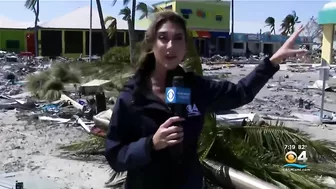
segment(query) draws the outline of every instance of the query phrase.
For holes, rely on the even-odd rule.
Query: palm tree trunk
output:
[[[97,8],[99,16],[101,27],[102,37],[103,37],[104,53],[106,53],[109,49],[109,41],[108,34],[106,30],[103,14],[101,5],[100,0],[96,0]]]
[[[130,27],[129,28],[129,32],[130,50],[130,61],[132,65],[135,65],[136,62],[135,57],[136,59],[135,54],[136,43],[135,36],[135,18],[136,4],[136,0],[132,0],[131,18],[129,25]]]
[[[36,3],[35,19],[34,28],[34,33],[35,49],[35,56],[39,56],[39,51],[38,53],[39,48],[38,37],[38,28],[39,12],[39,0],[37,0]]]

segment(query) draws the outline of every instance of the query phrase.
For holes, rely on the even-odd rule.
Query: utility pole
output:
[[[262,51],[262,29],[260,29],[259,36],[259,49],[260,53],[264,53]]]
[[[233,52],[232,54],[234,43],[234,0],[231,0],[231,33],[230,40],[231,38],[230,43],[230,49],[229,47],[230,51],[229,49],[230,55],[229,53],[230,57],[230,61],[232,57]]]
[[[92,56],[92,1],[94,0],[90,0],[90,22],[89,37],[89,62],[91,62]]]
[[[39,12],[39,0],[37,0],[36,3],[36,8],[34,8],[35,18],[35,24],[34,33],[35,49],[35,56],[39,56],[39,49],[38,34],[39,29],[38,31]]]

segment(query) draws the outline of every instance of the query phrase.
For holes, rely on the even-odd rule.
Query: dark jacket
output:
[[[167,86],[171,85],[172,77],[177,74],[183,74],[185,79],[185,85],[191,89],[191,104],[186,107],[188,115],[183,125],[184,130],[183,151],[182,160],[180,165],[171,155],[170,150],[166,149],[155,151],[153,150],[152,137],[160,125],[173,115],[168,106],[158,99],[151,91],[143,92],[136,92],[138,88],[137,84],[138,76],[134,76],[125,86],[118,99],[115,105],[110,123],[106,144],[106,158],[112,168],[116,171],[127,171],[126,189],[198,189],[202,188],[202,183],[203,177],[197,154],[197,142],[201,132],[204,121],[204,117],[206,110],[219,111],[234,109],[250,102],[273,75],[279,70],[279,66],[274,66],[267,57],[263,62],[258,65],[249,75],[242,79],[236,84],[226,81],[215,81],[189,73],[185,73],[180,67],[168,74],[167,81]]]

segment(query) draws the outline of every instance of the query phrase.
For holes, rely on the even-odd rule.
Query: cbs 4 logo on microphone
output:
[[[308,167],[306,163],[308,159],[306,150],[304,150],[299,152],[293,151],[295,150],[290,150],[285,153],[285,157],[284,158],[286,163],[284,166],[284,168],[288,170],[299,171],[308,171],[307,167]]]

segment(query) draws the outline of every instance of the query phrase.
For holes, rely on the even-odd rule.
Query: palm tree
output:
[[[96,0],[97,8],[99,16],[99,20],[100,20],[102,36],[103,37],[104,53],[106,53],[108,51],[109,47],[109,41],[108,34],[106,30],[104,19],[104,18],[103,14],[100,0]]]
[[[38,30],[39,14],[39,0],[26,0],[25,5],[26,8],[34,11],[35,16],[34,29],[35,48],[35,56],[38,56],[38,44],[39,46],[38,41]]]
[[[270,27],[271,31],[270,32],[274,34],[275,34],[275,21],[274,17],[267,17],[265,21],[266,26]]]
[[[297,16],[295,11],[292,11],[292,13],[287,15],[283,20],[281,24],[281,29],[279,30],[283,31],[280,33],[283,35],[289,35],[293,33],[294,33],[295,29],[295,24],[300,23],[302,22],[300,20],[299,22],[299,17]]]
[[[104,23],[106,25],[108,24],[107,30],[108,36],[111,40],[114,37],[117,31],[117,19],[111,16],[109,16],[105,18]],[[115,38],[116,40],[116,44],[117,42],[117,38]]]
[[[290,34],[294,33],[295,29],[295,24],[301,23],[301,21],[299,21],[299,17],[297,16],[296,11],[292,11],[292,15],[291,13],[289,17],[289,22],[291,26],[290,33]]]
[[[123,0],[123,2],[124,8],[120,10],[119,15],[121,15],[123,16],[123,20],[127,21],[128,25],[128,29],[130,45],[130,57],[131,63],[133,66],[136,62],[136,56],[134,51],[136,47],[135,28],[135,18],[136,4],[136,0],[132,0],[132,4],[131,9],[127,7],[131,0]],[[113,7],[117,1],[118,0],[114,0],[113,5],[112,3]]]

